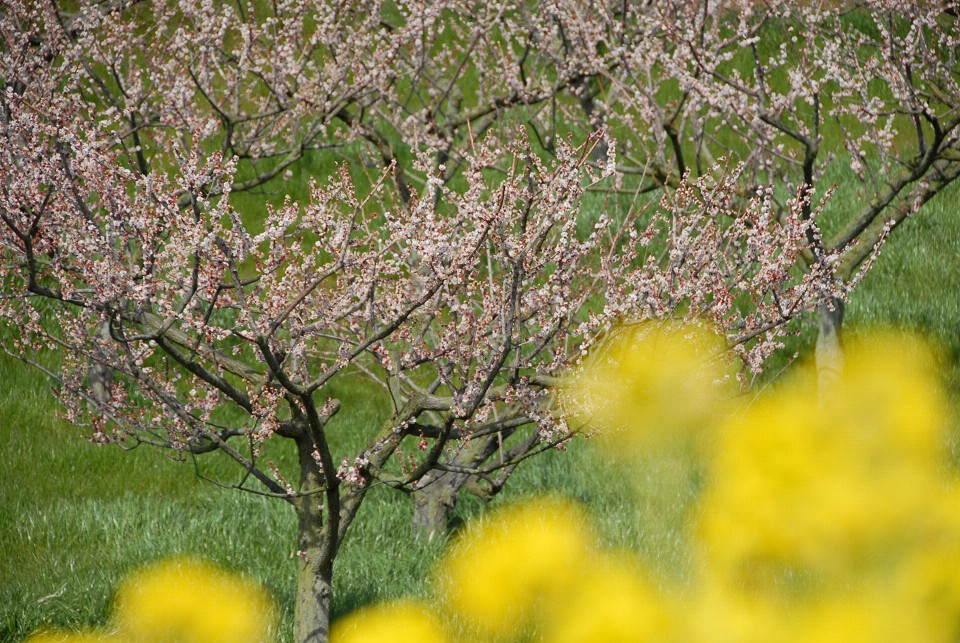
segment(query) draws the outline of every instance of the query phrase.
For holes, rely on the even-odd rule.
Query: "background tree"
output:
[[[849,213],[827,206],[827,238],[807,237],[812,247],[799,264],[803,270],[838,252],[835,276],[849,288],[886,233],[957,177],[957,27],[954,4],[873,0],[861,3],[755,2],[680,0],[664,3],[613,3],[564,0],[539,4],[466,2],[368,2],[339,5],[303,0],[275,3],[168,3],[130,0],[65,7],[14,2],[8,15],[32,45],[80,73],[75,91],[99,109],[98,126],[113,137],[121,163],[136,174],[167,173],[181,162],[176,149],[215,151],[238,164],[228,183],[199,186],[203,198],[274,187],[306,156],[348,161],[365,188],[386,174],[403,212],[427,192],[428,177],[462,190],[474,143],[490,131],[504,139],[521,126],[537,155],[556,155],[565,136],[606,130],[619,141],[611,156],[603,138],[592,149],[594,170],[612,160],[618,179],[600,188],[623,209],[646,193],[676,190],[686,172],[702,177],[723,156],[744,162],[737,193],[743,204],[772,185],[777,216],[786,216],[786,200],[807,189],[825,193],[845,171],[855,173],[862,185],[858,204]],[[449,472],[413,493],[416,523],[429,531],[443,523],[463,485],[485,497],[499,489],[505,475],[494,484]],[[821,309],[819,356],[828,378],[840,357],[839,332],[844,302],[836,298]],[[460,464],[476,468],[494,456],[490,446],[459,452]],[[20,60],[12,57],[5,78],[16,94],[26,86]],[[189,190],[181,188],[179,207],[194,208]],[[590,208],[614,207],[612,200]]]
[[[777,186],[787,198],[805,189],[823,194],[845,176],[855,176],[860,186],[852,205],[839,201],[827,207],[825,239],[810,239],[814,247],[803,263],[833,252],[840,256],[834,269],[837,279],[847,282],[874,254],[886,235],[960,176],[960,84],[958,3],[885,0],[828,3],[785,0],[770,2],[677,0],[672,2],[595,4],[587,11],[572,3],[556,3],[553,17],[543,20],[539,42],[550,43],[555,65],[583,78],[573,89],[589,122],[610,124],[619,134],[619,171],[642,176],[654,186],[675,184],[686,172],[703,173],[721,156],[739,158],[750,170],[743,175],[746,195],[763,186]],[[836,375],[844,301],[836,300],[821,309],[817,353],[826,385]]]
[[[71,15],[25,1],[8,7],[2,17],[0,166],[4,349],[47,373],[71,421],[88,427],[94,440],[173,449],[192,458],[217,450],[238,464],[238,477],[216,482],[289,502],[298,517],[300,574],[295,635],[302,641],[326,639],[334,558],[369,489],[377,483],[413,492],[468,484],[494,492],[519,461],[566,441],[571,431],[550,406],[555,379],[617,322],[704,316],[726,332],[752,373],[777,346],[786,321],[844,291],[831,275],[829,254],[802,276],[791,270],[816,236],[809,195],[800,191],[777,222],[768,190],[743,203],[737,170],[710,174],[668,193],[654,212],[621,205],[617,189],[585,196],[585,191],[617,181],[613,150],[601,134],[575,146],[559,135],[550,143],[556,159],[544,160],[522,130],[470,111],[455,155],[436,113],[405,121],[385,135],[341,114],[348,106],[362,114],[409,91],[437,64],[448,71],[473,56],[469,40],[439,45],[447,8],[372,6],[340,13],[337,7],[299,3],[229,7],[199,2],[90,5]],[[244,214],[230,203],[233,190],[264,184],[313,147],[324,146],[359,160],[311,184],[309,198]],[[332,383],[360,375],[382,384],[392,410],[363,436],[337,436]],[[495,7],[492,14],[454,14],[474,20],[493,57],[514,12]],[[268,440],[289,442],[297,464],[286,472],[262,455]],[[443,526],[443,495],[419,513],[426,528]],[[90,381],[90,365],[112,372],[110,384]],[[593,220],[582,227],[576,213],[589,197]],[[445,119],[452,113],[451,92],[440,87]],[[491,99],[463,96],[478,106]]]

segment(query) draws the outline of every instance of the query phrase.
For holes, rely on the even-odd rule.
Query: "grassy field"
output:
[[[284,503],[217,488],[198,479],[192,466],[144,448],[130,452],[93,446],[58,418],[58,409],[42,377],[11,359],[0,359],[0,443],[0,641],[17,641],[42,624],[73,627],[106,622],[113,588],[128,571],[152,560],[183,553],[194,554],[260,579],[276,597],[284,613],[284,640],[289,640],[294,584],[294,515]],[[697,493],[697,472],[684,462],[655,460],[638,463],[632,473],[614,469],[582,442],[575,442],[567,452],[548,454],[522,466],[495,504],[552,490],[582,502],[594,516],[607,544],[639,550],[655,568],[666,574],[682,574],[687,561],[680,531]],[[851,300],[847,326],[851,333],[879,324],[925,331],[945,347],[945,377],[956,408],[960,408],[960,219],[960,190],[955,188],[937,198],[893,236],[874,269]],[[363,510],[338,561],[334,613],[340,614],[380,597],[427,593],[431,568],[444,543],[408,539],[411,507],[403,496],[378,491]],[[376,409],[360,403],[358,412],[347,403],[342,431],[375,421]],[[808,326],[784,353],[807,355],[814,334]],[[478,501],[466,500],[457,511],[464,520],[482,509]],[[852,197],[840,193],[831,207],[852,207]],[[363,390],[343,393],[363,397]],[[210,472],[219,472],[214,460]]]

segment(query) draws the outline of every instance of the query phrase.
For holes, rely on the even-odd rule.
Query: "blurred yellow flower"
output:
[[[412,601],[397,601],[361,609],[335,622],[332,627],[330,635],[330,643],[443,643],[448,640],[442,626],[437,618],[425,605]]]
[[[698,577],[683,607],[683,618],[678,627],[678,640],[702,643],[769,643],[773,641],[787,643],[795,627],[795,622],[787,604],[775,597],[747,592],[738,584],[721,575],[712,574],[708,571]]]
[[[718,414],[730,396],[724,384],[729,380],[729,369],[724,357],[725,340],[708,327],[692,324],[670,323],[646,323],[619,328],[609,341],[594,350],[581,372],[572,377],[565,396],[566,403],[589,428],[597,431],[613,452],[629,456],[639,450],[648,450],[689,438],[706,427]]]
[[[275,613],[271,599],[259,586],[201,561],[190,559],[174,559],[148,567],[130,576],[119,589],[116,607],[116,620],[127,641],[148,643],[260,643],[273,640]]]
[[[724,430],[712,463],[713,481],[703,500],[699,536],[711,563],[720,565],[741,581],[765,584],[778,583],[778,567],[790,572],[802,569],[808,582],[846,581],[851,573],[873,565],[941,530],[939,519],[929,511],[932,502],[947,489],[939,469],[944,441],[944,404],[922,345],[910,339],[882,337],[865,341],[849,351],[843,378],[820,405],[811,377],[799,377],[735,417]],[[899,356],[896,377],[888,367],[891,354]]]
[[[442,562],[438,578],[438,587],[449,608],[488,638],[515,636],[535,616],[537,609],[554,600],[563,600],[564,593],[578,576],[593,547],[593,537],[585,515],[571,503],[562,500],[547,498],[507,508],[494,514],[492,518],[468,527],[465,534],[454,544]]]
[[[953,530],[925,546],[909,553],[900,566],[896,585],[890,593],[896,596],[902,606],[908,607],[914,613],[918,631],[924,632],[924,641],[954,643],[960,639],[960,532],[954,520]],[[960,494],[955,490],[951,495],[951,512],[955,517],[960,511]]]
[[[583,565],[580,577],[546,615],[543,639],[544,643],[642,643],[646,641],[667,641],[674,626],[672,614],[664,596],[646,578],[635,562],[624,556],[607,556]]]
[[[873,584],[862,588],[818,597],[802,610],[802,614],[791,634],[791,640],[800,643],[815,641],[819,643],[901,643],[905,641],[921,641],[928,643],[940,640],[946,643],[946,640],[930,638],[930,632],[920,627],[910,604],[906,604],[889,588],[879,584]]]
[[[824,396],[822,422],[832,424],[858,442],[858,446],[870,449],[864,456],[891,458],[908,466],[934,471],[944,460],[947,401],[937,376],[937,363],[931,347],[915,336],[903,333],[877,333],[848,343],[844,371],[838,387]]]

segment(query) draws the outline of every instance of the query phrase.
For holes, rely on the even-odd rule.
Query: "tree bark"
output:
[[[294,640],[298,643],[327,643],[329,638],[333,567],[333,563],[339,544],[338,530],[339,520],[324,520],[324,500],[328,501],[326,509],[339,513],[339,509],[331,499],[335,497],[336,490],[331,494],[321,470],[313,456],[313,442],[306,439],[297,440],[301,472],[300,492],[306,494],[291,501],[298,516],[298,549],[297,554],[299,561],[297,590],[295,606]]]
[[[416,535],[431,538],[437,534],[446,532],[450,525],[452,515],[455,508],[459,492],[467,480],[469,476],[465,474],[431,471],[421,480],[420,487],[411,494],[413,505],[413,528]]]
[[[818,396],[821,402],[828,398],[830,394],[835,388],[842,374],[844,361],[841,332],[845,309],[845,303],[838,299],[834,299],[820,307],[819,314],[818,334],[815,353],[816,361]]]
[[[413,505],[413,528],[416,535],[432,538],[436,534],[446,532],[451,525],[451,520],[459,495],[465,488],[484,499],[489,499],[499,491],[502,486],[502,481],[498,484],[491,483],[488,488],[471,483],[472,475],[468,473],[434,470],[426,474],[418,483],[417,488],[411,494]],[[497,434],[470,441],[460,449],[447,464],[462,470],[470,470],[480,468],[488,459],[499,451],[502,453],[502,443],[516,430],[511,428]],[[504,480],[512,470],[511,466],[509,471],[505,471]]]
[[[327,643],[329,635],[331,597],[332,565],[324,561],[319,549],[301,549],[298,553],[300,559],[295,609],[294,639],[299,643]],[[301,547],[304,540],[301,523]]]

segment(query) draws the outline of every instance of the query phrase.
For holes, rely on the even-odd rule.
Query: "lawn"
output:
[[[182,553],[194,554],[261,580],[275,596],[283,612],[283,640],[289,640],[295,584],[294,514],[284,503],[218,488],[199,479],[191,462],[179,462],[143,446],[130,452],[93,446],[58,417],[58,409],[44,379],[13,359],[0,358],[0,376],[5,385],[0,401],[0,596],[0,641],[17,641],[42,624],[74,627],[106,622],[112,591],[127,571],[152,560]],[[576,440],[566,452],[549,453],[521,466],[495,504],[550,490],[578,500],[594,515],[607,545],[636,549],[661,573],[682,575],[688,561],[680,531],[700,484],[697,471],[686,462],[649,459],[628,473],[605,463],[584,440]],[[927,333],[945,348],[945,377],[955,409],[960,409],[960,194],[956,187],[941,195],[893,235],[874,268],[853,296],[846,321],[852,333],[878,325],[912,329]],[[443,546],[442,539],[418,540],[410,536],[410,504],[401,495],[380,490],[366,503],[336,564],[335,616],[382,597],[428,593],[431,568]],[[369,394],[359,383],[354,390],[339,391],[347,401],[339,429],[342,434],[377,421],[377,405],[359,403]],[[814,332],[805,327],[780,358],[783,363],[795,352],[807,360]],[[478,501],[467,499],[458,509],[458,518],[466,520],[483,508]],[[852,205],[852,189],[839,191],[832,208]],[[228,469],[215,461],[203,465],[207,475],[229,475]]]

